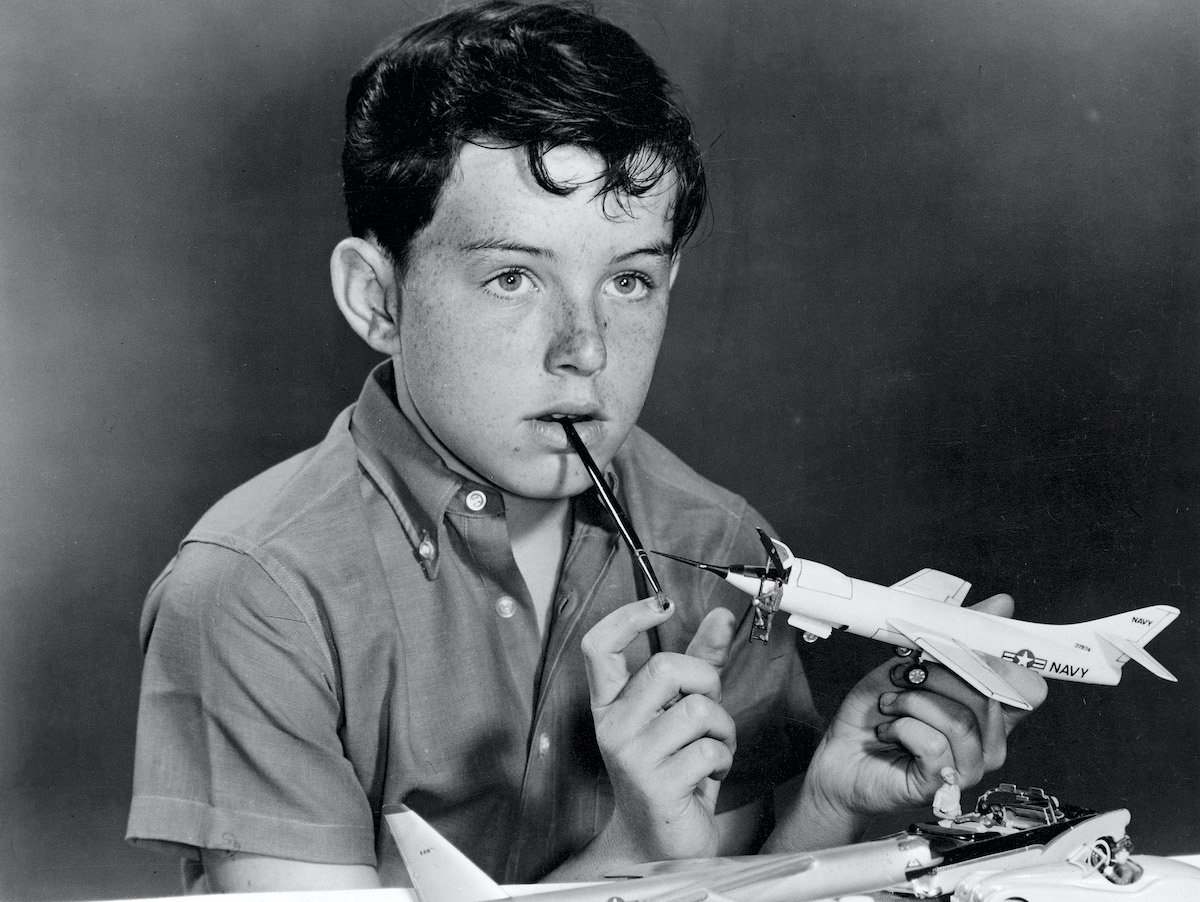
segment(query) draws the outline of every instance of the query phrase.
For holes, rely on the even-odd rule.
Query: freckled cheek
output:
[[[502,330],[467,327],[457,318],[443,318],[429,323],[418,353],[425,366],[425,372],[431,374],[446,407],[476,419],[505,418],[505,411],[526,401],[530,388],[523,376],[532,368],[530,349],[521,346]]]
[[[607,342],[609,361],[607,372],[608,378],[619,380],[624,402],[640,405],[649,387],[662,338],[665,316],[644,319],[635,323],[630,323],[618,333],[608,331]]]

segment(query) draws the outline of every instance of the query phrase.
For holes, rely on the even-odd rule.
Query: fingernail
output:
[[[671,609],[672,603],[665,595],[660,593],[647,599],[647,603],[654,612],[658,613],[665,612]]]
[[[898,697],[898,694],[894,692],[887,692],[880,696],[879,703],[881,708],[887,708],[892,706],[896,701]]]

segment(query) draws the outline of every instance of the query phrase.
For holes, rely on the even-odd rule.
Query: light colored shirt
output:
[[[385,886],[407,883],[402,863],[379,817],[382,807],[404,802],[501,882],[533,882],[585,845],[607,822],[613,798],[594,736],[580,640],[604,614],[647,593],[635,564],[591,491],[574,499],[572,532],[544,643],[508,541],[501,493],[449,470],[396,407],[390,364],[382,364],[370,377],[357,403],[339,416],[321,444],[274,467],[222,499],[195,526],[149,593],[141,625],[145,654],[129,839],[195,855],[195,848],[228,849],[313,862],[378,865]],[[658,571],[678,610],[669,622],[630,648],[631,668],[659,649],[682,652],[706,611],[723,604],[742,617],[733,658],[723,674],[723,703],[738,723],[735,767],[723,785],[719,809],[735,807],[803,769],[821,732],[791,629],[778,626],[769,645],[747,643],[749,600],[712,575],[665,564]],[[703,479],[637,428],[610,467],[617,491],[647,546],[715,562],[756,562],[762,555],[752,527],[763,522],[743,500]]]

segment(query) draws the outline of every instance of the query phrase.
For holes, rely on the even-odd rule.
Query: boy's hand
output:
[[[736,743],[734,721],[720,705],[720,667],[725,663],[735,626],[733,613],[720,608],[708,613],[684,654],[659,652],[631,675],[623,652],[639,634],[666,621],[674,612],[673,604],[663,611],[654,598],[622,606],[595,625],[583,640],[596,735],[614,791],[615,807],[611,820],[594,842],[592,852],[614,863],[714,855],[718,839],[714,810],[719,783],[731,766]]]
[[[917,690],[892,681],[899,678],[902,659],[894,658],[867,674],[851,691],[839,709],[810,764],[798,802],[780,823],[785,829],[769,843],[771,850],[811,848],[853,841],[874,815],[895,809],[927,804],[943,783],[942,769],[953,766],[965,789],[1005,762],[1008,733],[1026,713],[985,697],[944,667],[931,664],[927,681]],[[1046,697],[1047,687],[1040,673],[996,659],[988,660],[1035,709]],[[977,609],[1004,616],[1012,616],[1012,597],[1000,594],[978,604]]]

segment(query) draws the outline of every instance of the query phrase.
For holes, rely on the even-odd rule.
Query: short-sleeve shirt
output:
[[[572,531],[544,637],[510,547],[501,492],[451,472],[395,405],[390,364],[382,364],[319,445],[272,468],[222,499],[196,524],[148,595],[141,626],[145,654],[129,839],[196,855],[197,848],[226,849],[310,862],[377,865],[385,885],[406,885],[408,876],[379,815],[386,805],[408,804],[499,882],[533,882],[578,851],[603,828],[612,810],[612,792],[596,742],[580,641],[591,626],[615,608],[647,594],[636,565],[592,491],[574,498]],[[738,744],[733,770],[723,784],[718,810],[736,807],[804,769],[821,729],[796,648],[797,631],[777,627],[769,644],[747,642],[749,599],[716,577],[678,564],[657,568],[677,611],[667,623],[638,640],[628,653],[632,670],[657,650],[682,651],[704,615],[719,604],[740,616],[739,634],[722,677],[723,703],[736,720]],[[764,523],[745,501],[700,477],[636,427],[610,466],[610,478],[646,546],[709,562],[756,562],[763,556],[752,527]]]

